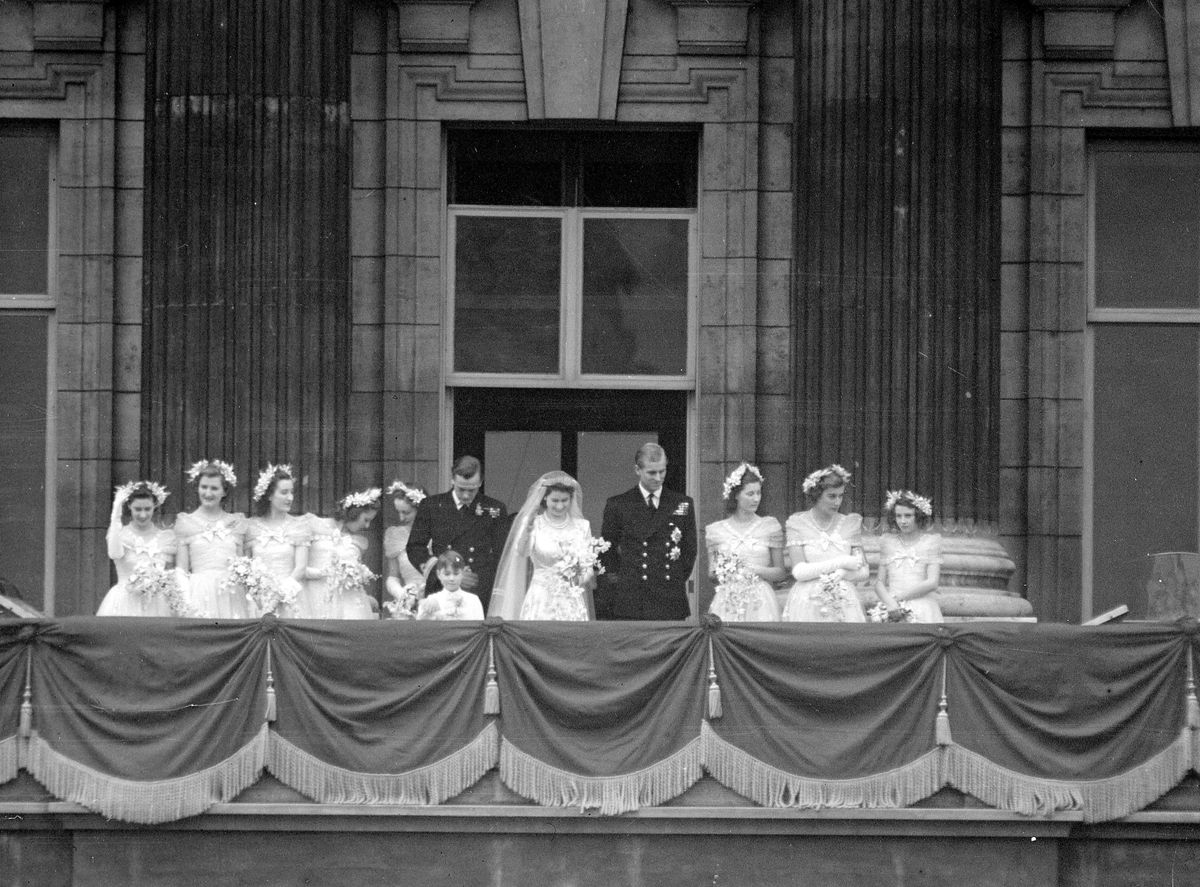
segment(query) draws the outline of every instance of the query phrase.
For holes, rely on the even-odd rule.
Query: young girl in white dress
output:
[[[176,616],[167,597],[158,595],[148,597],[130,589],[128,582],[138,564],[150,562],[165,571],[174,565],[177,548],[174,532],[160,527],[157,520],[162,505],[169,494],[161,485],[148,481],[126,483],[116,490],[106,539],[108,554],[115,565],[118,581],[105,596],[97,612],[97,616]],[[123,524],[122,518],[127,518],[129,523]]]
[[[705,526],[705,539],[710,572],[719,583],[714,567],[719,555],[736,556],[752,575],[752,581],[739,582],[732,586],[718,584],[709,611],[726,621],[779,621],[780,615],[778,602],[771,583],[783,580],[788,574],[783,565],[784,532],[777,518],[757,515],[761,500],[763,479],[758,467],[743,462],[724,480],[723,498],[729,517]]]
[[[567,550],[583,546],[591,538],[590,523],[582,517],[581,490],[577,481],[564,471],[552,471],[542,476],[531,486],[525,502],[515,519],[499,563],[488,614],[508,619],[573,621],[587,621],[593,614],[590,591],[595,575],[587,569],[575,584],[560,578],[558,567]]]
[[[932,505],[929,499],[908,490],[888,491],[885,506],[887,521],[893,532],[882,535],[876,591],[887,610],[891,621],[903,621],[902,605],[912,613],[911,621],[921,623],[942,623],[944,619],[935,593],[940,582],[941,548],[941,535],[925,531],[932,520]]]
[[[378,513],[382,492],[378,487],[347,495],[340,503],[333,518],[322,518],[315,515],[307,515],[311,539],[304,588],[298,602],[298,617],[304,618],[349,619],[374,619],[376,615],[365,589],[360,587],[351,591],[334,589],[330,584],[330,569],[335,560],[346,563],[361,564],[363,554],[370,545],[364,534]]]
[[[416,618],[420,620],[448,621],[457,620],[481,620],[485,617],[479,596],[462,589],[462,581],[467,564],[457,551],[447,550],[438,557],[434,566],[442,588],[421,601],[419,605]]]
[[[270,465],[260,473],[252,497],[252,506],[257,514],[247,522],[246,535],[247,553],[251,555],[279,580],[280,584],[292,592],[298,604],[301,598],[301,581],[305,575],[311,538],[311,532],[308,521],[290,513],[294,500],[294,480],[291,465]],[[293,617],[297,616],[297,605],[281,606],[277,612],[278,616]]]
[[[242,514],[225,512],[221,504],[238,482],[233,467],[226,462],[203,460],[194,464],[188,472],[188,479],[196,484],[199,505],[195,511],[178,515],[175,528],[178,543],[177,566],[187,577],[185,596],[192,610],[198,615],[209,618],[251,618],[250,607],[243,594],[223,587],[222,583],[231,560],[242,555],[246,522]]]
[[[426,578],[411,562],[407,556],[406,549],[417,507],[426,497],[425,491],[419,487],[410,486],[396,479],[387,489],[397,515],[397,524],[388,528],[383,536],[383,550],[385,561],[385,586],[390,596],[399,602],[405,598],[405,588],[412,588],[418,597],[423,594]]]
[[[851,474],[840,465],[834,464],[813,472],[803,482],[803,490],[809,509],[789,516],[786,526],[786,541],[796,582],[789,594],[782,617],[784,621],[863,622],[867,619],[852,583],[868,578],[869,569],[863,556],[861,541],[862,517],[857,514],[841,514],[840,509]]]

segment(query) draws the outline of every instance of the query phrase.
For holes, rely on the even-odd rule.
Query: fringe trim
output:
[[[427,766],[398,774],[351,771],[325,762],[298,747],[275,733],[271,733],[267,769],[282,782],[319,803],[342,804],[436,805],[458,795],[477,782],[496,765],[499,755],[499,730],[493,722],[487,725],[476,738],[463,748]]]
[[[19,766],[18,755],[20,738],[14,735],[0,741],[0,785],[14,779],[18,774]]]
[[[674,754],[644,769],[626,774],[602,777],[585,776],[553,767],[520,750],[507,739],[502,740],[500,751],[500,779],[512,790],[542,806],[553,807],[577,807],[581,810],[597,809],[601,815],[614,815],[633,811],[643,807],[660,805],[686,791],[702,777],[703,738],[697,737]]]
[[[99,772],[61,755],[35,732],[30,739],[27,770],[55,797],[82,805],[111,819],[144,824],[151,824],[174,821],[201,813],[214,804],[230,800],[259,779],[264,767],[268,742],[268,729],[265,723],[251,741],[225,760],[209,768],[177,778],[154,781],[126,780]]]
[[[1028,776],[1000,767],[978,754],[959,746],[947,748],[946,771],[948,783],[994,807],[1030,816],[1045,816],[1059,810],[1079,810],[1087,823],[1120,818],[1140,810],[1159,798],[1182,781],[1191,766],[1190,731],[1185,727],[1178,738],[1161,752],[1133,769],[1106,779],[1072,781],[1054,780]]]
[[[764,807],[792,807],[806,809],[837,808],[895,808],[909,806],[935,793],[945,784],[942,769],[943,749],[936,748],[910,763],[886,772],[850,779],[825,779],[800,776],[777,768],[734,746],[704,723],[702,730],[705,769],[720,783]]]

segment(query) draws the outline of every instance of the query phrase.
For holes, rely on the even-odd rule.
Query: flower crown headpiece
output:
[[[910,490],[895,490],[887,492],[884,506],[886,511],[890,512],[895,506],[903,501],[911,502],[913,507],[927,517],[932,517],[932,504],[931,499],[921,496]]]
[[[389,495],[393,497],[402,495],[414,506],[418,505],[426,498],[426,494],[420,490],[408,486],[401,481],[396,480],[389,486],[387,491]]]
[[[839,464],[833,464],[827,467],[819,469],[809,474],[803,481],[802,488],[804,492],[808,492],[817,487],[824,478],[829,475],[834,475],[838,477],[843,485],[849,483],[852,477],[851,473]]]
[[[193,464],[187,472],[188,480],[192,482],[196,481],[204,469],[211,467],[219,470],[225,481],[231,487],[237,485],[237,478],[232,465],[220,460],[202,460]]]
[[[755,476],[760,483],[763,480],[761,472],[758,467],[743,461],[724,479],[722,497],[727,500],[731,492],[742,483],[745,475],[748,472]]]
[[[146,480],[128,482],[117,487],[115,491],[115,497],[123,501],[127,500],[134,491],[140,488],[148,490],[152,495],[156,503],[156,507],[161,507],[170,494],[168,490],[161,484]]]
[[[266,468],[260,473],[253,491],[252,500],[256,502],[264,496],[277,471],[281,471],[289,479],[293,479],[292,468],[290,464],[268,464]]]
[[[365,507],[376,506],[382,494],[381,488],[370,488],[365,490],[352,493],[344,497],[341,501],[341,505],[343,509],[348,509],[354,507]]]

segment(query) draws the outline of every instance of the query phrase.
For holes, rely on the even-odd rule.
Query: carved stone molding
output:
[[[518,0],[519,15],[529,119],[589,119],[612,120],[616,118],[618,89],[624,45],[628,0],[594,0],[583,4],[569,0]]]
[[[68,2],[49,2],[33,3],[34,49],[41,51],[100,51],[103,47],[104,3],[100,0],[72,0]]]
[[[1200,126],[1200,6],[1190,0],[1164,0],[1163,7],[1164,30],[1166,42],[1173,121],[1175,126]]]
[[[666,0],[677,12],[677,38],[680,54],[691,54],[744,55],[748,48],[750,32],[750,12],[758,4],[758,0]]]
[[[407,53],[463,53],[468,51],[470,20],[470,10],[477,0],[401,0],[398,4],[398,20],[401,51]]]
[[[1131,0],[1032,0],[1031,5],[1043,13],[1043,45],[1046,59],[1112,59],[1115,40],[1115,16],[1128,6]]]

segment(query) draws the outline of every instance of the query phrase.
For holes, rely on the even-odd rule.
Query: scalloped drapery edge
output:
[[[678,751],[646,768],[626,774],[610,776],[586,776],[556,768],[520,750],[506,738],[500,742],[500,780],[518,794],[545,807],[577,807],[581,809],[597,809],[601,815],[614,815],[633,811],[643,807],[660,805],[686,791],[702,777],[702,738],[698,736]]]
[[[17,777],[19,768],[18,761],[19,739],[15,734],[0,741],[0,785]]]
[[[803,776],[779,769],[755,757],[724,739],[706,722],[701,729],[704,748],[704,767],[717,782],[764,807],[790,807],[806,809],[835,808],[895,808],[909,806],[935,793],[945,784],[942,774],[942,752],[937,747],[909,763],[885,772],[847,779],[826,779]]]
[[[271,733],[267,769],[281,782],[319,803],[411,805],[424,806],[439,804],[459,794],[476,783],[497,764],[499,756],[499,732],[495,723],[490,723],[466,746],[429,765],[398,774],[351,771],[328,763],[301,749],[276,733]]]
[[[1185,727],[1178,738],[1163,750],[1136,767],[1115,776],[1093,780],[1055,780],[1030,776],[1005,769],[977,753],[955,744],[946,749],[945,772],[948,784],[994,807],[1030,816],[1044,816],[1059,810],[1081,811],[1086,822],[1097,822],[1121,818],[1144,808],[1179,784],[1192,767],[1192,731]]]
[[[268,744],[268,727],[265,723],[250,741],[224,760],[206,769],[180,777],[153,781],[129,780],[102,773],[70,759],[55,750],[34,731],[28,741],[28,760],[25,767],[54,797],[79,804],[108,818],[142,824],[151,824],[174,821],[202,813],[214,804],[228,801],[258,780],[264,769]]]

